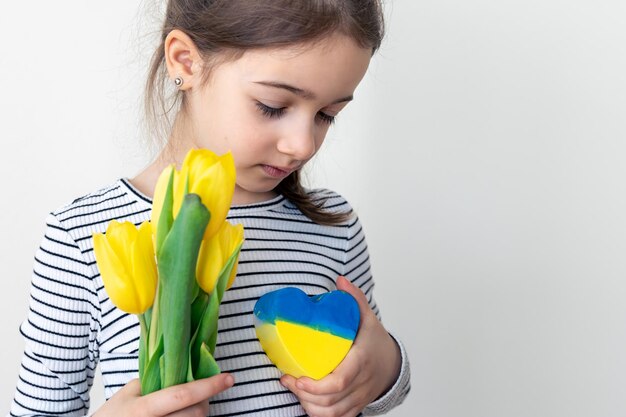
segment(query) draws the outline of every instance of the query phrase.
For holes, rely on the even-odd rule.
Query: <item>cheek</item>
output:
[[[315,145],[316,153],[321,147],[325,139],[329,129],[329,126],[325,126],[327,127],[321,128],[319,132],[315,137]]]
[[[258,163],[259,160],[271,155],[275,147],[275,133],[267,123],[260,123],[252,118],[248,118],[248,120],[240,119],[236,122],[236,126],[231,131],[227,138],[228,145],[233,152],[235,158],[235,162],[244,165]]]

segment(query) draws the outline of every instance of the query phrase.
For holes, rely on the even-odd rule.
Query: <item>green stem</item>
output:
[[[140,381],[143,376],[145,370],[149,359],[148,342],[149,333],[148,328],[144,314],[137,314],[140,326],[140,335],[139,358],[139,375]]]
[[[161,285],[157,285],[157,294],[154,301],[152,308],[151,323],[149,328],[148,347],[149,356],[151,357],[157,349],[160,337],[159,301],[160,297],[161,289]]]

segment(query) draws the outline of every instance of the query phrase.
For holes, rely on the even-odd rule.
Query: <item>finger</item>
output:
[[[343,276],[339,276],[337,279],[337,288],[348,293],[354,297],[358,304],[361,314],[372,311],[369,305],[367,298],[361,289],[356,286],[346,278]]]
[[[352,408],[346,412],[344,417],[356,417],[367,404],[366,404],[362,406],[360,405],[358,405]]]
[[[141,387],[139,379],[135,378],[122,387],[119,391],[125,395],[131,396],[133,397],[137,397],[141,396]]]
[[[312,394],[321,395],[337,394],[348,389],[354,382],[357,378],[361,370],[361,353],[353,347],[348,352],[346,356],[334,370],[328,375],[320,380],[316,380],[306,377],[297,378],[296,386],[300,389]]]
[[[288,375],[284,375],[280,381],[282,385],[296,395],[301,403],[310,403],[325,406],[333,404],[336,400],[330,395],[317,395],[309,393],[301,389],[296,386],[296,378]]]
[[[292,391],[293,392],[292,388],[299,390],[295,385],[296,381],[296,378],[291,375],[285,374],[280,378],[280,383],[286,388]]]
[[[348,390],[351,387],[359,372],[358,362],[350,360],[347,355],[337,368],[327,376],[319,380],[314,380],[307,377],[301,377],[296,382],[296,387],[311,394],[318,395],[335,395]]]
[[[309,402],[301,402],[302,407],[304,408],[308,415],[313,416],[325,417],[326,416],[354,417],[363,409],[365,405],[356,404],[356,402],[348,398],[340,402],[327,406]]]
[[[309,395],[307,393],[296,386],[296,378],[290,375],[283,375],[280,379],[281,385],[286,388],[294,394],[301,400],[305,398],[302,397]]]
[[[204,401],[176,412],[167,415],[167,417],[179,417],[200,416],[207,416],[209,413],[209,401],[205,400]]]
[[[143,397],[146,401],[146,405],[153,415],[160,416],[167,415],[199,403],[231,387],[234,382],[232,375],[224,373],[212,377],[174,386],[155,392]]]

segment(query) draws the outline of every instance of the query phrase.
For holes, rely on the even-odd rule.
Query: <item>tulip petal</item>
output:
[[[232,267],[226,286],[226,290],[230,289],[234,282],[237,273],[238,263],[238,259],[240,251],[240,247],[236,249],[236,253],[232,253],[234,258]]]
[[[186,192],[185,192],[189,169],[184,165],[181,170],[175,172],[174,184],[173,193],[173,215],[175,219],[177,217],[183,202]]]
[[[200,177],[196,177],[191,185],[190,192],[200,195],[202,202],[211,212],[212,218],[205,232],[205,238],[209,238],[217,232],[226,218],[232,202],[236,178],[234,162],[231,154],[227,153],[218,159],[216,163],[210,166],[207,166]]]
[[[225,273],[224,270],[236,250],[239,254],[239,249],[243,241],[243,225],[232,225],[227,221],[223,221],[222,226],[217,233],[208,239],[203,241],[200,251],[197,268],[197,277],[198,283],[203,290],[208,293],[212,292],[221,276]],[[228,273],[229,275],[227,283],[225,281],[226,288],[230,288],[235,277],[237,257],[231,261],[235,264],[228,266]],[[220,290],[223,294],[224,287]]]
[[[227,260],[224,265],[221,271],[216,287],[215,291],[218,295],[218,302],[222,303],[221,302],[223,295],[225,291],[228,287],[229,281],[232,286],[231,278],[232,276],[232,270],[236,268],[240,251],[241,245],[239,245]]]
[[[227,222],[228,237],[226,242],[224,243],[226,255],[228,258],[223,269],[230,268],[228,280],[225,287],[226,290],[232,286],[236,275],[240,250],[244,239],[244,232],[243,225],[240,224],[234,225]],[[221,274],[227,272],[222,270]],[[232,267],[228,265],[232,263]]]
[[[152,218],[153,228],[155,235],[167,187],[166,179],[173,170],[174,175],[173,186],[173,218],[177,216],[183,201],[186,191],[197,194],[201,197],[201,201],[210,212],[212,217],[204,237],[208,238],[217,232],[225,219],[231,204],[235,186],[236,176],[234,160],[230,152],[220,156],[207,149],[192,149],[187,154],[179,172],[172,166],[166,168],[159,178],[155,192],[155,196],[153,200],[153,213]]]
[[[217,281],[218,276],[223,264],[223,256],[219,242],[219,238],[215,236],[211,239],[203,241],[200,248],[196,272],[198,284],[205,293],[210,294],[213,290]]]
[[[137,229],[131,222],[118,222],[114,220],[109,223],[106,232],[105,237],[112,249],[118,256],[123,266],[127,269],[126,273],[130,275],[131,271],[129,268],[131,264],[131,260],[130,258],[132,242],[135,241],[137,234]]]
[[[94,251],[103,283],[112,303],[125,312],[136,314],[143,314],[153,303],[156,285],[156,271],[150,225],[147,221],[140,228],[142,233],[130,222],[120,223],[116,221],[111,221],[107,228],[106,234],[94,234]]]
[[[133,246],[133,268],[132,272],[140,305],[140,307],[146,309],[153,305],[157,286],[157,273],[151,227],[149,222],[145,222],[140,225],[136,241]]]
[[[183,162],[183,166],[190,167],[190,173],[189,171],[191,181],[194,182],[203,175],[207,167],[216,163],[219,158],[216,154],[209,150],[205,149],[191,149],[186,156],[185,160]]]
[[[132,282],[132,277],[114,250],[105,236],[101,234],[94,234],[94,250],[103,283],[112,303],[125,312],[133,314],[139,314],[143,312],[138,307],[133,286],[128,284]]]

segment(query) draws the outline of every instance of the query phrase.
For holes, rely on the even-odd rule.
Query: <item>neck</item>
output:
[[[133,178],[129,179],[130,183],[143,194],[151,198],[153,197],[156,184],[161,173],[167,166],[174,164],[179,170],[183,161],[189,150],[195,146],[193,142],[188,139],[183,139],[194,137],[184,127],[185,123],[181,117],[177,117],[173,126],[172,133],[165,146],[153,162],[137,175]],[[279,195],[272,190],[265,193],[250,192],[236,184],[232,201],[232,205],[244,205],[257,203],[269,200]]]
[[[192,137],[191,135],[185,134],[183,126],[185,125],[182,119],[181,111],[175,119],[171,134],[166,144],[157,157],[143,170],[133,178],[129,179],[132,185],[144,194],[152,199],[156,184],[161,173],[167,166],[173,164],[179,169],[188,151],[192,148],[193,144],[179,139],[179,138]]]

